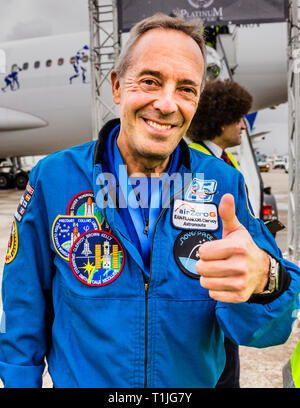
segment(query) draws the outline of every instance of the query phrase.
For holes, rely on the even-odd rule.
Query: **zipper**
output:
[[[146,280],[144,273],[143,274],[145,285],[145,348],[144,367],[144,388],[147,388],[147,375],[148,353],[148,292],[151,279],[152,265],[152,260],[153,242],[157,224],[164,212],[166,211],[167,207],[163,210],[162,210],[155,224],[152,239],[150,253],[150,260],[149,279],[147,283]]]
[[[144,388],[147,388],[147,371],[148,355],[147,351],[148,345],[148,334],[147,336],[148,330],[148,294],[149,282],[147,283],[145,283],[145,347],[144,366]]]
[[[184,186],[181,190],[169,199],[168,207],[167,205],[161,212],[156,222],[154,227],[151,245],[150,254],[150,262],[149,279],[147,283],[145,277],[144,272],[143,275],[144,279],[145,295],[145,345],[144,368],[144,388],[147,388],[147,375],[148,353],[148,300],[148,294],[152,271],[152,257],[154,237],[155,235],[157,225],[162,216],[166,211],[169,207],[172,201],[185,190],[186,186]]]
[[[168,206],[165,207],[161,212],[154,226],[150,252],[150,258],[149,279],[147,283],[145,275],[143,271],[143,275],[145,292],[145,338],[144,369],[144,388],[147,388],[147,376],[148,354],[148,294],[152,271],[152,261],[153,243],[157,225],[162,216],[170,206],[171,202],[186,189],[185,185],[179,192],[172,196],[169,200]],[[149,226],[149,219],[145,217],[145,226],[144,231],[148,236]],[[104,208],[104,216],[106,219],[106,208]]]
[[[139,199],[142,204],[141,207],[143,215],[144,221],[144,228],[143,233],[147,235],[148,238],[149,230],[149,218],[146,217],[146,215],[145,210],[140,196],[139,194]]]
[[[145,217],[144,228],[144,232],[143,230],[144,234],[146,234],[148,237],[149,229],[149,219]]]

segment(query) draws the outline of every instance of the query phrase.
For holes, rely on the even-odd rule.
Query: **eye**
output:
[[[179,89],[182,90],[180,91],[186,94],[195,95],[195,96],[197,95],[197,91],[193,88],[189,87],[183,87]]]
[[[160,83],[157,79],[149,77],[144,77],[146,78],[141,78],[140,82],[139,80],[139,85],[142,91],[147,92],[157,92],[160,88]]]
[[[158,86],[159,85],[157,81],[155,79],[151,78],[146,78],[141,80],[142,85],[143,85],[148,88],[154,88]]]

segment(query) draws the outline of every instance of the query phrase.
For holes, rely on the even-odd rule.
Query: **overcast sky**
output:
[[[88,0],[0,0],[0,43],[6,41],[43,36],[89,30],[89,21]],[[287,104],[279,106],[275,111],[269,109],[259,112],[255,125],[255,132],[267,130],[272,130],[271,134],[265,136],[265,140],[255,142],[255,146],[263,153],[272,154],[286,154],[288,151],[288,117]]]
[[[0,42],[17,39],[27,38],[72,32],[83,31],[88,30],[88,0],[0,0]]]

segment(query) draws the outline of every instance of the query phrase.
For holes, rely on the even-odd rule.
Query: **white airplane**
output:
[[[89,42],[89,32],[79,33],[8,42],[0,44],[0,48],[6,60],[6,73],[0,74],[0,157],[44,155],[64,148],[91,140],[91,100],[90,67],[87,46]]]

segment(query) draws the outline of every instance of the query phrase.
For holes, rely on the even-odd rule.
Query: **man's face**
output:
[[[225,125],[222,127],[222,131],[223,129],[221,136],[217,139],[219,139],[223,146],[221,147],[226,148],[236,146],[241,144],[241,135],[243,130],[246,129],[246,126],[243,119],[240,119],[240,120],[229,125]]]
[[[200,88],[204,71],[204,63],[200,48],[192,38],[181,32],[174,30],[153,29],[144,34],[136,43],[132,51],[131,58],[132,63],[125,73],[123,78],[119,79],[116,73],[112,73],[113,94],[115,103],[120,104],[121,110],[121,127],[118,139],[118,144],[122,154],[128,161],[132,156],[135,160],[144,159],[165,159],[172,153],[190,125],[192,118],[196,111],[200,93]]]

